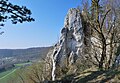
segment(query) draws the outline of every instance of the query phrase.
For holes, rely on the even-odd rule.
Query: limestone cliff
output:
[[[85,52],[85,47],[88,46],[89,46],[90,39],[89,37],[90,35],[89,31],[83,23],[84,23],[85,25],[84,20],[80,11],[78,8],[72,8],[69,10],[64,22],[64,26],[61,31],[61,35],[59,40],[58,43],[55,44],[54,49],[55,50],[50,51],[50,52],[47,57],[48,60],[50,60],[52,68],[52,80],[56,80],[54,79],[61,74],[60,73],[61,69],[59,68],[66,68],[66,67],[71,65],[74,64],[79,57],[83,57],[81,56],[86,54],[84,54]],[[87,33],[84,32],[88,31],[87,32]],[[50,67],[50,64],[49,65]]]
[[[76,72],[77,68],[73,68],[71,69],[71,65],[73,67],[75,64],[75,67],[77,62],[79,63],[84,62],[81,64],[86,64],[87,61],[88,63],[88,65],[95,64],[93,65],[98,66],[100,63],[102,51],[102,46],[101,39],[98,33],[96,33],[94,29],[91,27],[89,25],[90,22],[87,22],[86,17],[87,17],[85,13],[80,11],[78,8],[71,8],[68,12],[65,18],[64,25],[61,31],[61,35],[59,40],[58,43],[55,44],[54,49],[49,52],[47,56],[47,61],[50,63],[46,65],[46,69],[50,70],[52,72],[49,72],[51,76],[52,80],[58,79],[59,77],[63,75],[63,71],[65,74],[67,70],[68,73],[68,70],[66,69],[73,70],[72,71],[72,73]],[[106,67],[110,65],[111,67],[114,63],[115,59],[116,59],[116,63],[120,63],[119,58],[119,57],[117,58],[115,57],[115,53],[117,49],[117,47],[111,50],[110,47],[110,45],[108,45],[104,48],[106,48],[106,54],[103,66]],[[107,38],[106,43],[110,44],[110,38]],[[113,60],[113,61],[108,65],[108,62],[111,60]],[[106,35],[105,31],[104,34],[105,35]],[[113,59],[110,59],[111,58]]]
[[[61,35],[59,41],[54,45],[54,49],[49,52],[47,56],[46,60],[50,64],[46,64],[46,70],[48,70],[49,74],[50,75],[51,75],[52,80],[54,80],[58,79],[62,76],[68,74],[69,70],[72,70],[72,73],[75,73],[77,69],[78,68],[75,68],[77,66],[77,62],[80,63],[82,63],[82,65],[85,65],[87,61],[88,63],[86,64],[90,65],[89,67],[93,66],[93,64],[98,67],[102,69],[104,68],[107,69],[111,68],[115,63],[118,64],[120,63],[119,58],[120,58],[119,55],[116,59],[116,53],[119,45],[114,43],[113,42],[114,39],[112,34],[108,34],[109,32],[107,34],[107,28],[105,28],[99,32],[100,24],[98,28],[98,25],[94,20],[90,19],[91,17],[90,13],[82,11],[82,12],[77,8],[71,8],[68,12],[65,18],[64,25],[61,31]],[[73,66],[74,68],[72,68]]]

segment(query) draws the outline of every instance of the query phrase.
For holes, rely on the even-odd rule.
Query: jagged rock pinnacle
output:
[[[59,41],[54,47],[53,51],[52,51],[51,55],[48,55],[51,57],[52,73],[52,80],[54,80],[59,77],[61,69],[62,68],[64,68],[75,63],[78,57],[80,57],[82,55],[85,44],[84,46],[84,28],[82,24],[82,19],[81,15],[82,17],[80,10],[77,8],[73,8],[69,9],[69,10],[65,18],[64,25],[64,26],[61,31],[61,35]]]

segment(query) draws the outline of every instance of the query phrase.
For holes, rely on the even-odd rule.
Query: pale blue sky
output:
[[[19,48],[39,47],[48,46],[54,45],[58,40],[60,35],[60,31],[63,26],[64,22],[64,19],[66,15],[68,10],[71,8],[77,7],[80,3],[81,0],[9,0],[12,2],[19,5],[26,5],[27,7],[27,8],[31,9],[32,13],[32,17],[34,17],[36,21],[35,22],[19,24],[15,25],[12,25],[12,24],[8,22],[3,29],[0,29],[6,32],[2,35],[0,35],[0,48],[10,48],[14,49]]]

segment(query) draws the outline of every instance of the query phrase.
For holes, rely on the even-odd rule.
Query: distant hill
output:
[[[38,57],[41,58],[42,57],[43,59],[51,48],[52,50],[52,47],[35,47],[35,48],[21,49],[0,49],[0,58],[9,57],[15,57],[25,59],[38,58]]]

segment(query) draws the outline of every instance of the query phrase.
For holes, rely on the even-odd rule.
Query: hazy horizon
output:
[[[8,49],[12,50],[19,49],[24,49],[35,48],[39,48],[40,47],[40,48],[44,47],[42,48],[46,47],[50,47],[52,46],[31,46],[29,47],[25,47],[21,48],[23,47],[19,48],[0,48],[0,50],[3,49]]]

